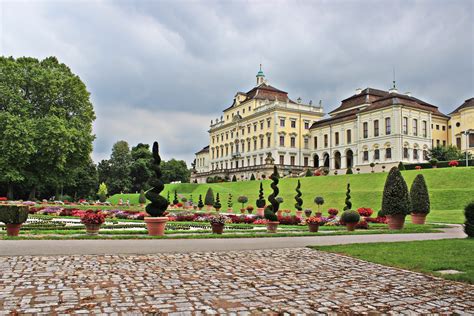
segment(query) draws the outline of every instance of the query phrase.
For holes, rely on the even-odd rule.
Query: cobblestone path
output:
[[[134,314],[159,312],[184,314],[215,313],[265,313],[278,312],[299,313],[332,312],[358,314],[373,312],[420,313],[455,313],[474,314],[474,286],[447,281],[420,274],[382,266],[334,254],[320,252],[305,248],[288,249],[143,255],[21,256],[17,257],[0,257],[0,314],[18,313],[47,314]]]

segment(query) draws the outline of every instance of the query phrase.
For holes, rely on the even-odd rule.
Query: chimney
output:
[[[355,91],[356,95],[357,95],[361,94],[362,90],[361,88],[357,88]]]

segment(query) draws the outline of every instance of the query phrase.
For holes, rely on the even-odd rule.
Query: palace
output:
[[[434,146],[456,145],[462,150],[474,153],[474,98],[468,99],[448,116],[440,112],[437,107],[414,97],[410,93],[400,94],[394,86],[388,91],[369,88],[356,90],[355,94],[343,100],[339,107],[329,113],[329,118],[323,119],[324,114],[321,102],[315,107],[311,101],[305,105],[300,98],[294,101],[289,98],[287,93],[268,84],[261,69],[258,73],[256,86],[248,92],[237,92],[231,106],[225,109],[221,118],[211,122],[209,131],[210,144],[198,152],[193,166],[192,180],[199,183],[206,182],[209,177],[234,178],[241,180],[249,179],[252,175],[257,179],[269,177],[273,170],[273,165],[277,164],[282,175],[301,175],[308,169],[326,167],[333,171],[344,173],[348,167],[357,168],[362,172],[369,172],[375,164],[376,171],[381,171],[381,166],[390,167],[402,161],[408,163],[423,162],[428,160],[428,150]]]

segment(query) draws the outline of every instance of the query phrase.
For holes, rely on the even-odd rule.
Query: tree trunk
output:
[[[8,188],[7,197],[9,200],[13,200],[14,199],[13,186],[13,185],[10,181],[8,184]]]

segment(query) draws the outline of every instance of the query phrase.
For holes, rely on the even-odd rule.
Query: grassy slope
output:
[[[451,239],[427,241],[398,242],[386,243],[360,244],[329,246],[317,246],[312,248],[320,250],[346,254],[361,259],[385,265],[393,266],[415,271],[433,274],[439,276],[442,276],[433,271],[452,269],[465,272],[465,273],[453,275],[442,275],[445,278],[453,280],[465,281],[474,284],[474,239]]]
[[[318,177],[301,178],[302,191],[304,203],[303,208],[317,208],[313,202],[315,196],[321,196],[325,198],[324,210],[331,207],[343,209],[347,181],[351,183],[351,195],[354,208],[363,207],[370,207],[376,210],[380,209],[382,193],[387,173],[375,173],[373,174],[361,174]],[[456,215],[452,215],[453,221],[462,221],[462,214],[460,210],[474,197],[474,168],[442,168],[438,169],[428,169],[417,171],[404,171],[403,175],[409,187],[417,174],[422,173],[425,177],[430,193],[432,209],[446,212],[450,210],[457,210]],[[236,200],[239,195],[245,195],[249,197],[250,204],[254,205],[258,194],[259,181],[236,182],[209,184],[174,184],[166,185],[162,194],[166,195],[168,190],[172,200],[174,189],[180,195],[188,197],[191,193],[196,202],[199,194],[205,195],[207,188],[211,187],[215,193],[220,192],[221,202],[226,207],[228,192],[234,195],[235,208],[239,207]],[[284,197],[283,209],[294,209],[294,198],[297,179],[280,179],[280,196]],[[124,194],[111,196],[110,201],[115,204],[121,196],[125,201],[128,197],[132,203],[138,203],[138,194]],[[265,198],[271,193],[270,180],[264,180]],[[435,219],[437,214],[432,214]]]

